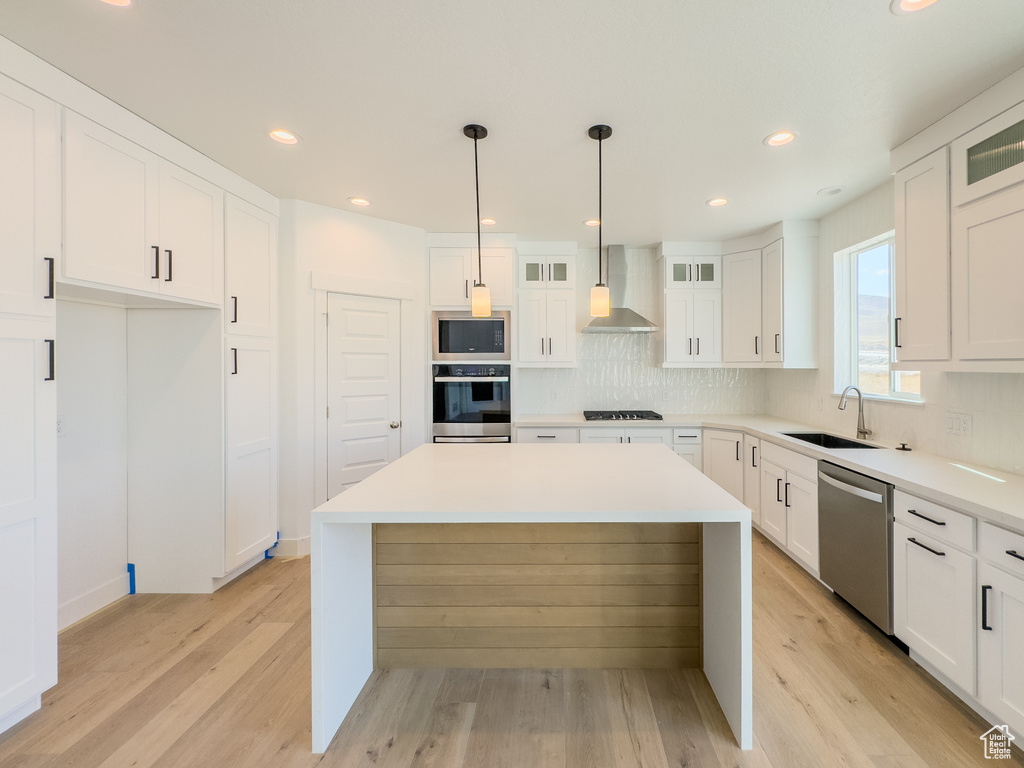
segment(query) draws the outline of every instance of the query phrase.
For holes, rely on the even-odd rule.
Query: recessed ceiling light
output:
[[[586,226],[593,227],[599,226],[601,222],[597,219],[588,219],[583,222]]]
[[[492,226],[496,224],[496,220],[489,218],[484,218],[479,221],[482,225]]]
[[[890,7],[891,12],[896,15],[904,15],[918,11],[928,7],[938,1],[936,0],[892,0]]]
[[[723,206],[727,204],[728,200],[723,197],[718,197],[707,200],[706,203],[708,206],[717,207]]]
[[[280,143],[289,145],[293,145],[298,143],[300,139],[298,135],[290,131],[283,129],[276,129],[269,132],[271,138]]]
[[[791,142],[795,139],[797,134],[792,131],[785,130],[771,134],[763,140],[764,144],[771,147],[783,146]]]
[[[837,195],[843,192],[846,188],[843,186],[831,186],[833,187],[828,187],[818,190],[816,194],[821,197],[829,197]]]
[[[131,5],[131,0],[103,0],[103,2],[114,6],[123,7]]]
[[[371,204],[369,200],[359,197],[349,197],[348,200],[351,204],[358,206],[368,206]]]

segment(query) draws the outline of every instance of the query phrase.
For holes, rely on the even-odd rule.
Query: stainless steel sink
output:
[[[827,433],[815,432],[795,432],[793,433],[783,433],[784,435],[828,449],[878,449],[880,446],[868,444]]]

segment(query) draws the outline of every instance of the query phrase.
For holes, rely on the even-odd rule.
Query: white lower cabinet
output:
[[[673,450],[685,460],[699,470],[703,470],[702,443],[702,430],[698,428],[673,428]]]
[[[1024,616],[1024,580],[1006,573],[984,562],[978,564],[978,578],[981,594],[981,605],[978,635],[978,698],[980,703],[1011,728],[1018,738],[1024,738]]]
[[[738,499],[742,501],[744,488],[743,479],[742,449],[744,434],[740,432],[704,429],[703,434],[703,445],[704,473],[721,487]]]
[[[749,435],[744,435],[743,446],[743,501],[751,510],[752,522],[757,525],[761,525],[760,512],[760,439]]]
[[[812,573],[817,574],[819,566],[817,486],[816,479],[817,460],[761,440],[757,453],[760,466],[760,525],[762,530]]]
[[[671,447],[673,443],[673,431],[669,428],[621,428],[599,427],[587,427],[579,429],[579,443],[603,443],[664,444]]]
[[[0,616],[0,722],[10,725],[38,708],[37,696],[57,682],[57,646],[56,393],[51,353],[54,326],[52,321],[0,320],[0,511]]]
[[[579,443],[579,429],[565,427],[543,428],[534,428],[516,428],[516,442],[523,443]]]
[[[967,692],[975,693],[975,630],[974,626],[975,558],[956,549],[947,542],[896,521],[894,525],[894,633],[923,658]]]
[[[600,427],[598,428],[581,428],[579,431],[579,442],[589,444],[611,443],[618,444],[624,442],[625,430],[621,428],[614,428]]]

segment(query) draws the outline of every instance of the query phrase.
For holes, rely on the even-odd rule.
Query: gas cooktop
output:
[[[589,421],[596,420],[663,420],[662,415],[653,411],[635,410],[619,410],[615,411],[584,411],[584,418]]]

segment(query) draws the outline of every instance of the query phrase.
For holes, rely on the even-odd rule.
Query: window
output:
[[[894,239],[892,232],[836,254],[835,269],[835,291],[836,303],[835,326],[835,391],[839,392],[848,385],[857,386],[865,396],[920,401],[920,372],[892,370],[893,343],[891,318],[893,314],[892,265]]]

